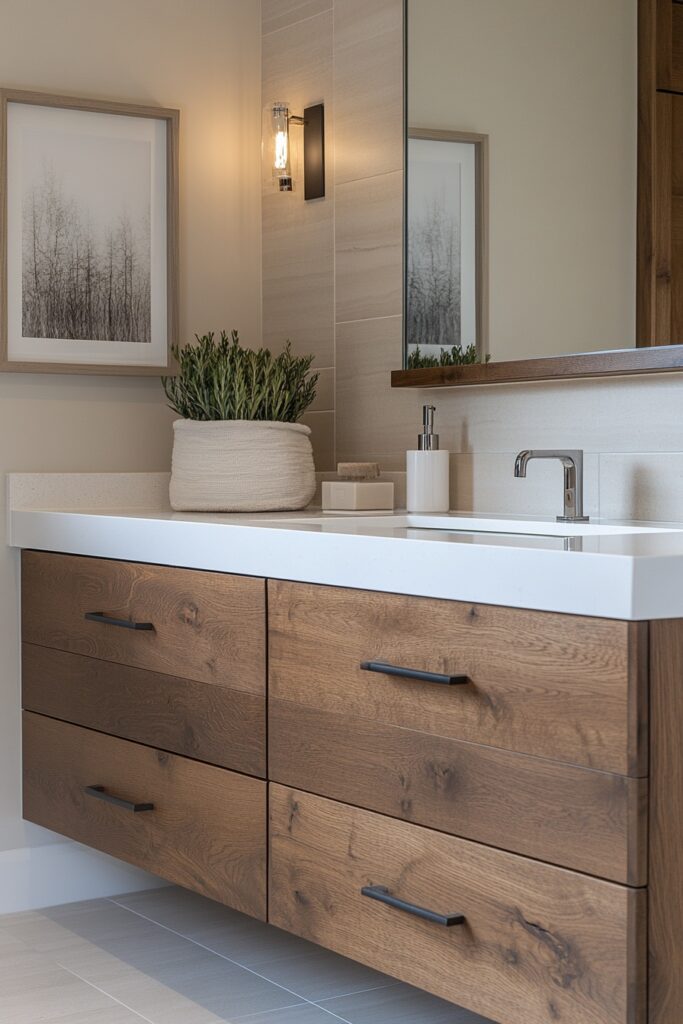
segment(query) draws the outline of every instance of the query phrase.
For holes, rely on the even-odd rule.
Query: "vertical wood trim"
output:
[[[636,347],[648,347],[656,344],[656,328],[654,303],[655,285],[654,191],[655,157],[656,42],[657,0],[638,0],[638,93],[637,106],[638,128],[637,157],[637,256],[636,279]]]
[[[667,90],[672,88],[672,58],[673,36],[673,0],[657,0],[656,19],[656,76],[655,89]]]
[[[628,678],[628,753],[629,757],[628,774],[636,777],[647,777],[649,770],[649,627],[647,622],[630,622],[628,626],[628,647],[629,655]]]
[[[653,206],[654,214],[654,255],[655,281],[654,320],[655,344],[669,345],[673,343],[672,332],[672,195],[673,173],[672,145],[673,131],[673,95],[665,93],[657,93],[655,105],[655,164]]]
[[[650,698],[651,702],[650,809],[649,968],[649,1024],[679,1024],[683,1018],[683,647],[683,619],[656,620],[650,624]]]

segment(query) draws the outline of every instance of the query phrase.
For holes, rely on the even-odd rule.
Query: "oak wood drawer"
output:
[[[647,775],[647,624],[557,614],[269,580],[269,688],[271,696],[327,711],[476,743],[480,743],[632,776]],[[465,685],[441,685],[362,670],[362,663],[381,662],[396,666],[465,677]]]
[[[203,682],[218,682],[246,692],[263,693],[265,689],[265,580],[177,568],[39,552],[25,551],[22,556],[22,632],[24,641],[87,656]],[[149,629],[122,628],[105,620],[92,622],[84,616],[102,612],[107,618],[153,626]]]
[[[260,919],[266,919],[266,811],[267,789],[266,782],[24,711],[23,734],[24,818],[133,864]],[[153,803],[153,809],[137,811],[102,800],[103,794],[136,804]],[[87,787],[104,787],[104,793],[87,793]]]
[[[266,729],[265,695],[232,689],[219,683],[204,683],[25,643],[22,648],[22,696],[25,709],[252,775],[266,777],[265,733]]]
[[[627,884],[647,884],[647,779],[630,778],[354,717],[272,699],[269,704],[269,777],[274,781],[504,849]]]
[[[644,1024],[645,922],[646,890],[627,888],[505,853],[274,784],[271,788],[270,919],[273,924],[461,1005],[501,1024]],[[365,886],[386,888],[391,896],[442,915],[463,914],[465,923],[448,928],[360,895]]]

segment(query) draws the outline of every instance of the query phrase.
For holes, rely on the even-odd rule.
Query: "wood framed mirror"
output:
[[[391,373],[393,387],[432,387],[652,373],[683,370],[683,3],[673,0],[576,0],[569,4],[547,4],[547,0],[490,0],[484,5],[465,0],[405,0],[406,92],[404,368]],[[486,173],[471,184],[467,153],[444,162],[442,152],[416,153],[421,140],[459,136],[486,139]],[[421,315],[426,296],[432,296],[432,316]]]

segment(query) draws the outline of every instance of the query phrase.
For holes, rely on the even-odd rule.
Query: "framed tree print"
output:
[[[413,356],[431,357],[438,362],[445,352],[452,362],[485,361],[488,342],[488,301],[487,228],[488,206],[488,136],[462,131],[409,128],[407,140],[406,233],[406,303],[405,336],[407,364]]]
[[[177,341],[178,261],[178,110],[0,89],[0,370],[17,371],[154,374],[169,370],[171,345]]]

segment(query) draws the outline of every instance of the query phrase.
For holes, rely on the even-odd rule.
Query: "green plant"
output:
[[[212,332],[202,336],[196,335],[196,343],[184,347],[174,346],[172,350],[178,365],[177,376],[162,377],[162,383],[171,408],[185,419],[205,421],[220,420],[247,420],[297,422],[315,398],[318,373],[310,373],[313,356],[296,357],[292,355],[289,341],[280,355],[273,356],[268,349],[253,350],[241,347],[237,331],[222,331],[218,342]]]
[[[464,349],[454,345],[451,349],[443,348],[439,357],[422,354],[418,345],[408,354],[407,369],[414,369],[456,365],[468,365],[482,362],[475,345],[471,344]],[[487,354],[484,361],[488,362],[491,356]]]

